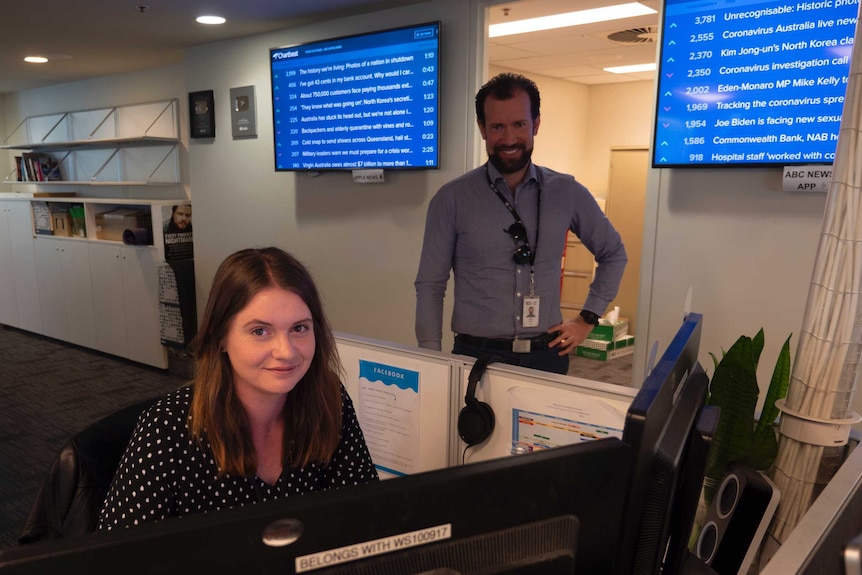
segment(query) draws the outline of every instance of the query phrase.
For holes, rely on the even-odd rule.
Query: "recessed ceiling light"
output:
[[[620,74],[642,72],[653,71],[657,68],[655,63],[644,64],[603,68],[604,71],[612,73]]]
[[[196,18],[196,22],[203,24],[216,25],[225,23],[226,19],[223,17],[211,15],[204,16],[200,16]]]
[[[540,17],[489,25],[489,38],[497,37],[585,24],[594,23],[657,13],[655,10],[637,2],[630,3]]]
[[[72,58],[72,56],[67,54],[51,53],[41,53],[43,54],[27,56],[23,59],[29,63],[42,63],[58,61],[63,60],[67,60]]]

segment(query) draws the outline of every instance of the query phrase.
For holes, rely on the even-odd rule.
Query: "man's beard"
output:
[[[511,149],[511,146],[499,146],[494,148],[494,153],[489,156],[489,160],[503,175],[516,173],[525,168],[530,161],[533,149],[531,148],[527,149],[524,145],[520,144],[513,147],[520,149],[522,153],[518,157],[504,158],[499,152],[504,149]]]

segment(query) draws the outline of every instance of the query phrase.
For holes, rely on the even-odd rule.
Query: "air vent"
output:
[[[623,30],[611,33],[607,37],[607,39],[620,44],[634,44],[651,43],[656,41],[657,31],[657,27],[642,27]]]

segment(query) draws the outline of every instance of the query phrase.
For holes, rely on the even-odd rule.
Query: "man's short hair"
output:
[[[521,91],[526,92],[530,99],[532,120],[538,119],[540,108],[540,98],[539,91],[535,83],[523,75],[511,73],[501,73],[494,77],[482,86],[476,96],[475,103],[477,120],[481,125],[485,125],[485,116],[484,103],[489,95],[499,100],[506,100],[512,98]]]

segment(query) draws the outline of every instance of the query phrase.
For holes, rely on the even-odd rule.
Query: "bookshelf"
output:
[[[180,184],[178,118],[178,101],[173,100],[25,117],[4,140],[0,148],[16,152],[13,170],[3,180],[3,184],[47,186],[143,186],[176,185]],[[53,167],[40,176],[27,160],[33,158],[40,158]],[[49,179],[48,173],[56,177],[58,171],[59,179]]]

